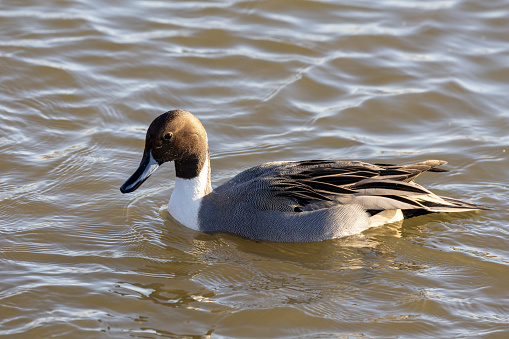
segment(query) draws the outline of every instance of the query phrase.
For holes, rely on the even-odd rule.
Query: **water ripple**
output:
[[[432,336],[504,335],[509,303],[504,282],[508,273],[506,196],[508,140],[507,94],[508,10],[505,1],[476,2],[469,0],[338,2],[325,0],[267,1],[148,1],[108,2],[72,0],[46,3],[6,1],[0,5],[3,35],[0,44],[0,151],[0,266],[2,273],[0,335],[44,338],[59,335],[74,337],[237,337]],[[166,164],[132,196],[121,195],[118,189],[140,162],[147,125],[156,115],[173,108],[184,108],[196,114],[206,127],[210,143],[214,184],[222,183],[242,170],[266,161],[320,158],[406,163],[431,158],[448,160],[450,173],[429,173],[418,181],[441,194],[492,206],[495,210],[479,214],[423,216],[400,224],[370,230],[359,236],[313,244],[275,244],[254,242],[228,235],[199,233],[181,226],[167,215],[166,205],[173,186],[174,170]]]

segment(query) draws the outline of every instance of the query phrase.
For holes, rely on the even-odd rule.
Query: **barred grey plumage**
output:
[[[384,210],[403,209],[420,210],[420,214],[446,211],[451,212],[485,208],[485,207],[437,196],[413,181],[418,175],[445,163],[444,161],[430,160],[406,166],[376,165],[354,161],[325,161],[273,162],[260,165],[244,171],[203,198],[199,219],[203,231],[226,231],[249,238],[277,241],[317,241],[354,234],[371,227],[370,217]]]

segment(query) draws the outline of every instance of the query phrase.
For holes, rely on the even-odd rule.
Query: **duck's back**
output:
[[[307,165],[303,162],[271,162],[248,169],[215,189],[211,193],[204,197],[199,215],[201,231],[220,231],[233,233],[247,238],[274,241],[303,242],[317,241],[344,236],[361,232],[369,227],[369,214],[359,205],[354,204],[342,205],[337,202],[325,201],[318,199],[318,195],[308,201],[308,204],[315,204],[326,203],[323,208],[316,208],[308,210],[302,210],[302,199],[306,198],[301,195],[301,201],[295,196],[284,194],[295,178],[307,169],[328,164],[334,163],[336,168],[351,166],[352,162],[323,162]]]
[[[420,174],[427,171],[444,172],[436,167],[446,162],[437,160],[429,160],[405,166],[400,166],[349,161],[312,160],[293,162],[273,162],[254,167],[239,174],[204,197],[199,212],[199,223],[201,231],[220,231],[232,233],[249,238],[274,241],[303,242],[317,241],[355,234],[368,228],[400,220],[406,217],[436,212],[456,212],[488,208],[446,197],[439,197],[413,181]]]

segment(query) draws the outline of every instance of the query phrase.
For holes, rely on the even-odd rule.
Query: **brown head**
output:
[[[161,165],[166,162],[173,161],[175,162],[176,173],[177,177],[187,179],[196,178],[207,160],[208,152],[207,136],[205,130],[200,122],[195,116],[188,112],[183,110],[171,110],[157,117],[150,125],[147,131],[144,151],[142,159],[138,168],[132,176],[122,185],[120,189],[122,193],[128,193],[135,190]]]

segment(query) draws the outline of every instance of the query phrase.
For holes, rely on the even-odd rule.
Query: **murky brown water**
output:
[[[0,6],[0,217],[0,335],[10,338],[143,338],[192,336],[233,337],[478,337],[503,338],[509,336],[509,216],[507,210],[509,162],[509,1],[446,1],[118,1],[1,1]],[[441,194],[495,207],[491,212],[427,216],[371,230],[354,237],[310,244],[284,244],[254,242],[232,236],[202,234],[167,221],[164,211],[173,186],[173,166],[161,169],[133,195],[122,195],[117,189],[139,164],[146,126],[159,114],[173,108],[187,109],[199,117],[207,129],[211,146],[213,184],[218,185],[242,170],[266,161],[310,159],[355,159],[373,162],[407,163],[432,158],[448,160],[451,174],[429,173],[418,181]]]

